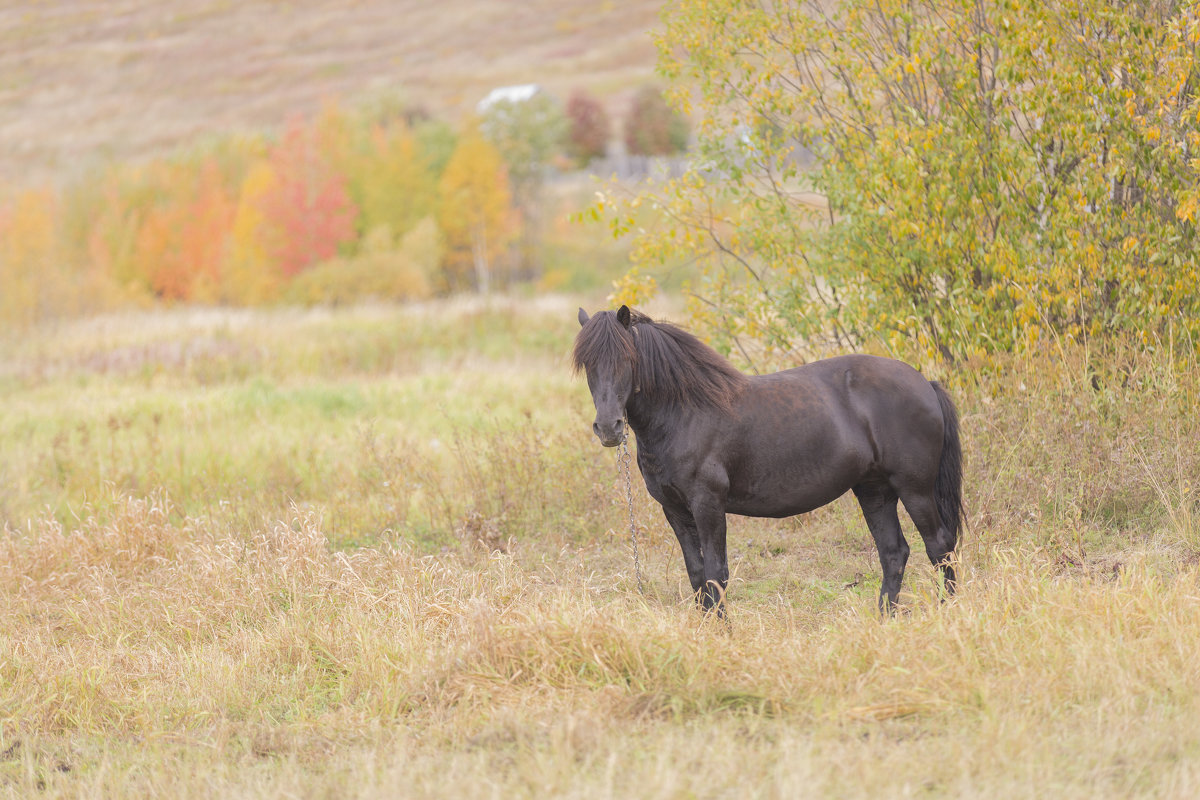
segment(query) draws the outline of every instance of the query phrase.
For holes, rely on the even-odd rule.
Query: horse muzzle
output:
[[[620,444],[625,440],[627,433],[625,424],[623,419],[618,419],[613,422],[603,425],[597,422],[593,424],[593,431],[605,447],[614,447]]]

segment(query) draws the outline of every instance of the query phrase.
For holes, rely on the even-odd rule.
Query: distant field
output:
[[[433,3],[410,0],[300,0],[296,2],[197,0],[150,2],[143,0],[70,0],[66,2],[10,3],[0,6],[0,181],[26,183],[70,175],[101,158],[127,159],[160,152],[207,134],[277,126],[293,115],[313,113],[327,99],[352,102],[397,97],[451,118],[470,110],[492,87],[533,81],[564,97],[575,87],[587,87],[620,114],[632,90],[652,77],[655,55],[648,31],[656,27],[661,0],[626,2],[455,0]]]

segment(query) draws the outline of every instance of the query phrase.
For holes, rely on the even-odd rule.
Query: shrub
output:
[[[440,238],[432,219],[426,218],[409,232],[396,248],[391,232],[386,226],[377,228],[368,234],[359,253],[353,256],[336,258],[305,271],[292,282],[286,293],[287,299],[306,304],[348,304],[365,300],[406,300],[425,299],[432,294],[432,273],[440,260]]]
[[[687,150],[689,127],[685,118],[670,107],[662,93],[657,87],[647,85],[640,88],[634,96],[630,113],[625,126],[625,143],[628,152],[635,155],[669,155]]]
[[[603,106],[595,97],[583,90],[577,90],[569,97],[566,108],[566,114],[568,122],[567,147],[569,153],[578,163],[585,164],[591,160],[605,155],[611,134],[611,122]]]

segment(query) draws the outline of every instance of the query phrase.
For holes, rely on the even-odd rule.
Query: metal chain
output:
[[[623,472],[625,480],[630,527],[630,538],[633,550],[636,579],[639,593],[645,594],[641,575],[638,542],[634,514],[631,471],[632,458],[627,444],[629,436],[629,428],[627,418],[624,425],[625,435],[621,440],[618,458],[618,471]]]

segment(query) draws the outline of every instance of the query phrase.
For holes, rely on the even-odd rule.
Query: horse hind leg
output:
[[[933,493],[907,493],[901,495],[905,508],[924,540],[927,555],[938,571],[947,596],[953,595],[956,587],[956,573],[952,562],[956,544],[956,535],[942,522]]]
[[[910,549],[902,533],[897,510],[898,495],[889,487],[864,484],[853,489],[876,545],[883,574],[883,579],[878,600],[881,613],[891,613],[896,605]]]

